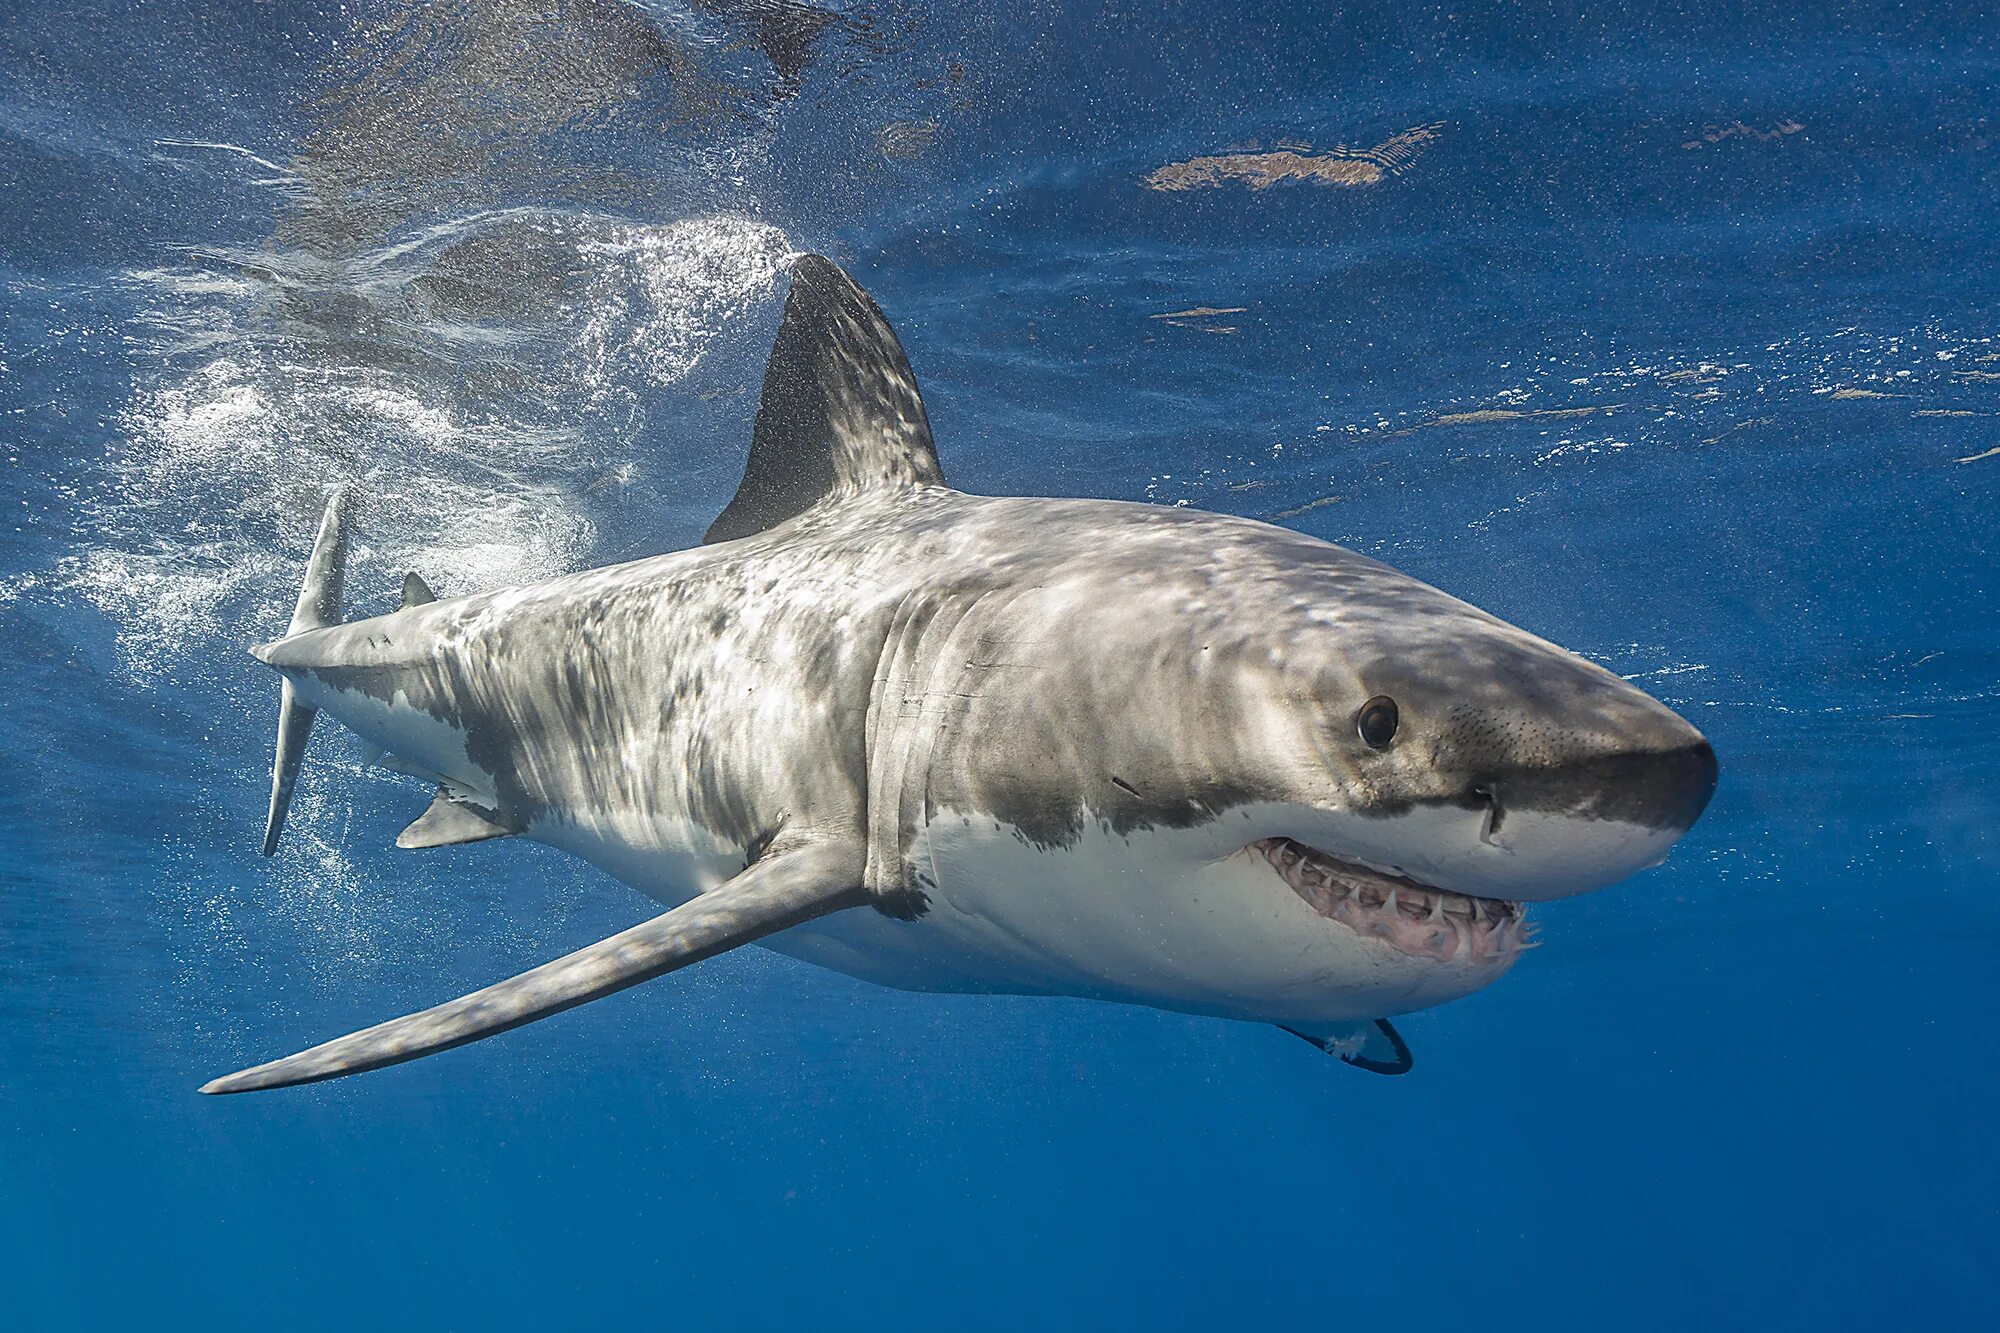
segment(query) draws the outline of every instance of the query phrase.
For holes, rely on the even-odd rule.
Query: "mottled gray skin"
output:
[[[869,851],[865,885],[886,911],[921,913],[925,886],[908,853],[933,806],[981,812],[1038,844],[1062,846],[1093,823],[1117,831],[1203,823],[1251,801],[1336,807],[1390,816],[1421,802],[1467,804],[1472,787],[1501,783],[1510,807],[1682,823],[1700,806],[1680,769],[1702,764],[1699,733],[1648,696],[1607,672],[1374,561],[1283,528],[1195,511],[1102,501],[982,498],[931,486],[826,506],[746,539],[315,631],[273,646],[266,658],[319,698],[348,693],[423,712],[463,735],[470,767],[436,755],[426,769],[493,800],[506,820],[549,837],[563,823],[655,828],[663,844],[690,821],[744,859],[783,833],[863,831]],[[1386,693],[1402,706],[1397,744],[1378,752],[1360,742],[1352,718],[1365,699]],[[1586,781],[1637,756],[1658,759],[1664,775]],[[1266,722],[1276,713],[1291,744],[1274,754]]]

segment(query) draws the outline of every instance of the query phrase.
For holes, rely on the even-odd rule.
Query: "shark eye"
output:
[[[1387,696],[1375,696],[1367,701],[1356,714],[1356,729],[1363,742],[1377,751],[1386,748],[1395,736],[1399,721],[1399,712],[1396,703]]]

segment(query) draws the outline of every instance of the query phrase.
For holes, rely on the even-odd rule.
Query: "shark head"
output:
[[[1540,902],[1602,888],[1659,863],[1702,813],[1717,783],[1716,757],[1700,732],[1650,695],[1603,668],[1405,575],[1342,551],[1307,563],[1289,580],[1300,594],[1288,613],[1245,628],[1232,653],[1247,684],[1231,691],[1238,728],[1231,767],[1240,785],[1278,799],[1269,836],[1287,838],[1374,873],[1489,902]]]
[[[1526,905],[1606,887],[1659,863],[1700,815],[1716,786],[1717,762],[1704,736],[1660,702],[1607,670],[1389,567],[1310,537],[1241,519],[1139,508],[1110,523],[1093,513],[1094,557],[1038,578],[1030,623],[1063,625],[1063,634],[984,650],[988,662],[1034,662],[1035,688],[1018,692],[1000,672],[956,687],[973,700],[968,739],[931,771],[932,805],[975,812],[958,835],[939,838],[936,873],[945,893],[980,874],[980,818],[1041,853],[1017,878],[1122,884],[1127,934],[1158,945],[1151,961],[1093,943],[1089,956],[1110,960],[1102,991],[1167,1005],[1285,1022],[1384,1016],[1453,999],[1497,979],[1530,944]],[[1075,910],[1038,917],[1083,930]]]

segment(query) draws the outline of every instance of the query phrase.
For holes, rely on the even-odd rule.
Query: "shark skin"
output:
[[[1281,1026],[1361,1068],[1401,1073],[1409,1052],[1384,1019],[1465,996],[1505,974],[1529,946],[1525,904],[1605,887],[1659,862],[1699,816],[1717,781],[1714,751],[1689,723],[1612,673],[1375,561],[1300,533],[1242,518],[1104,500],[974,497],[945,485],[909,363],[877,306],[830,260],[798,260],[741,489],[700,548],[469,597],[434,601],[418,579],[396,612],[341,624],[309,575],[310,625],[255,652],[284,678],[288,711],[327,713],[440,791],[403,846],[528,836],[580,857],[669,908],[656,922],[593,946],[574,995],[540,969],[477,994],[524,992],[409,1017],[209,1085],[223,1092],[335,1077],[475,1040],[750,940],[855,977],[907,990],[1072,995]],[[297,728],[275,767],[295,774],[304,740]],[[338,560],[313,564],[338,609]],[[320,544],[336,550],[345,533],[331,514]],[[701,901],[726,891],[731,910],[717,917]]]

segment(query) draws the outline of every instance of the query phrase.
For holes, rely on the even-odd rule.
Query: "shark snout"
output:
[[[1485,840],[1503,837],[1510,817],[1529,813],[1631,825],[1678,838],[1694,825],[1715,792],[1719,769],[1714,750],[1700,737],[1671,749],[1615,751],[1548,765],[1510,767],[1480,774],[1467,787],[1467,803],[1486,808]]]
[[[1480,816],[1479,843],[1491,859],[1478,872],[1505,887],[1507,896],[1533,901],[1561,898],[1607,886],[1659,863],[1700,817],[1717,787],[1718,765],[1712,746],[1698,735],[1671,748],[1627,750],[1578,758],[1550,765],[1512,768],[1481,774],[1471,785],[1464,802]]]
[[[1641,764],[1639,782],[1644,815],[1655,826],[1678,835],[1687,832],[1701,816],[1715,792],[1719,777],[1719,764],[1711,744],[1704,738],[1682,747],[1648,756]]]

